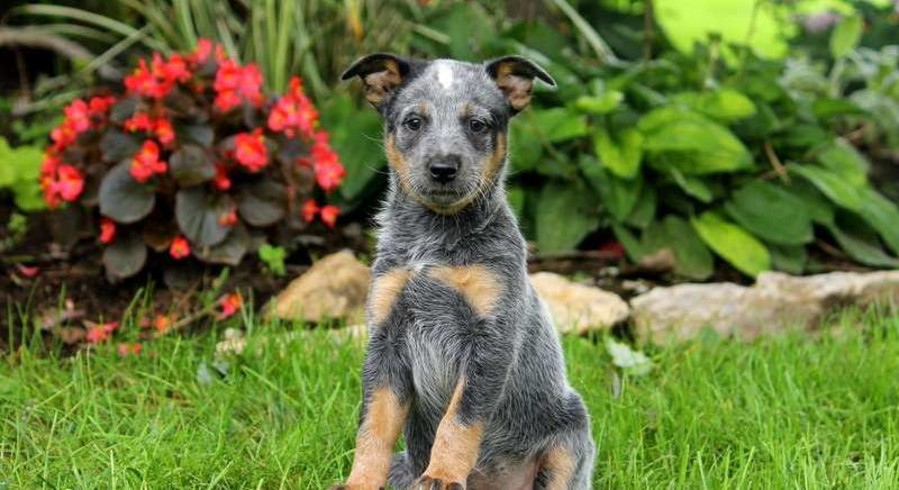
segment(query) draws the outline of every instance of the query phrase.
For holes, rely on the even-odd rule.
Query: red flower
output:
[[[209,39],[203,38],[197,41],[197,45],[193,53],[190,55],[189,60],[195,63],[203,64],[208,60],[213,48],[213,43]]]
[[[191,251],[190,245],[187,239],[182,236],[177,236],[172,242],[169,249],[169,253],[173,258],[177,260],[181,260],[189,256]]]
[[[167,62],[162,64],[159,69],[164,79],[168,81],[175,81],[181,83],[186,83],[192,77],[192,73],[189,71],[187,61],[181,54],[174,54],[169,57]]]
[[[100,224],[100,235],[99,239],[101,243],[106,244],[110,243],[114,240],[116,233],[116,226],[115,222],[110,219],[106,218],[102,218]]]
[[[240,294],[235,292],[224,297],[218,302],[222,310],[217,317],[218,320],[223,320],[232,316],[241,309],[243,303]]]
[[[57,171],[57,179],[54,183],[54,192],[64,201],[70,202],[76,200],[82,193],[84,186],[84,178],[78,169],[70,165],[60,165]]]
[[[134,114],[131,118],[127,119],[124,124],[125,129],[130,132],[143,131],[147,132],[152,131],[154,127],[154,123],[149,114],[142,112]]]
[[[257,172],[268,164],[268,152],[262,132],[262,128],[258,128],[251,133],[241,133],[236,136],[235,143],[235,157],[240,164],[245,167],[251,172]]]
[[[226,227],[231,227],[235,225],[238,221],[238,217],[235,209],[230,209],[223,214],[219,216],[218,221],[221,226]]]
[[[165,97],[171,89],[173,85],[160,81],[147,65],[146,60],[140,59],[137,67],[132,74],[125,77],[124,82],[128,93],[152,98],[161,99]],[[158,55],[157,53],[154,59],[154,63]]]
[[[268,125],[271,130],[277,132],[284,132],[290,139],[298,133],[305,138],[310,139],[314,136],[314,130],[318,120],[318,113],[310,101],[302,91],[302,81],[297,77],[292,77],[288,94],[281,98],[272,109],[268,119]]]
[[[105,117],[110,109],[116,102],[116,98],[112,96],[97,96],[90,99],[88,103],[90,115],[94,117]]]
[[[153,175],[167,172],[167,163],[159,160],[160,151],[158,146],[153,140],[146,140],[138,153],[131,162],[130,173],[135,180],[140,183],[146,183]]]
[[[61,152],[67,147],[75,142],[77,137],[77,134],[71,126],[71,125],[65,121],[58,127],[53,129],[50,136],[54,144],[53,146],[54,150]]]
[[[304,204],[302,208],[302,214],[303,218],[307,223],[313,221],[320,210],[319,206],[314,199],[308,199]]]
[[[175,138],[175,133],[172,125],[170,121],[164,117],[160,117],[154,121],[154,131],[157,137],[162,144],[167,146],[173,142]]]
[[[260,70],[254,63],[243,67],[233,59],[225,58],[220,61],[213,87],[216,92],[216,98],[214,102],[216,108],[222,112],[227,112],[239,105],[243,99],[256,107],[260,107],[264,101],[261,91],[263,80]]]
[[[126,357],[130,355],[139,355],[142,350],[142,344],[138,343],[131,344],[121,343],[117,347],[117,351],[118,355],[122,357]]]
[[[322,221],[328,228],[334,228],[336,224],[337,219],[340,213],[340,210],[337,206],[328,204],[322,207],[320,213]]]
[[[102,324],[90,324],[86,335],[87,341],[94,344],[106,341],[115,330],[119,328],[119,322],[109,322]]]
[[[159,314],[153,319],[152,326],[157,332],[161,333],[165,332],[171,328],[172,322],[170,317],[162,314]]]
[[[315,134],[315,139],[310,152],[310,156],[300,158],[298,162],[302,165],[311,165],[314,169],[317,184],[328,193],[339,186],[346,172],[339,160],[337,153],[332,150],[328,141],[328,134],[323,131]]]
[[[40,268],[36,266],[27,266],[23,264],[16,264],[16,268],[20,274],[26,278],[33,278],[37,276],[40,272]]]
[[[216,170],[216,174],[213,180],[213,183],[216,188],[222,191],[227,191],[231,186],[231,181],[228,175],[227,170],[224,164],[220,163],[216,163],[215,166]]]
[[[81,99],[77,99],[64,108],[65,119],[63,124],[69,124],[72,129],[77,133],[81,133],[86,131],[90,128],[91,122],[88,104]]]

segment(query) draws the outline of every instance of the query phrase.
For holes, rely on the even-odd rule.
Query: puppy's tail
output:
[[[394,488],[398,490],[405,490],[412,489],[414,483],[418,475],[415,474],[407,457],[406,452],[401,452],[396,454],[393,458],[389,474],[389,484]]]

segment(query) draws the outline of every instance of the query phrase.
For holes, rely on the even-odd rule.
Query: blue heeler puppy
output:
[[[346,484],[336,488],[379,489],[389,484],[398,489],[589,489],[595,450],[587,412],[579,395],[568,385],[558,334],[526,275],[526,245],[505,197],[504,180],[507,164],[507,140],[509,119],[528,105],[535,77],[553,86],[555,82],[544,70],[526,59],[510,56],[479,65],[450,60],[425,61],[407,60],[388,54],[372,54],[354,63],[341,78],[361,77],[368,98],[385,120],[385,148],[391,170],[388,200],[378,218],[380,231],[368,306],[370,339],[363,372],[364,398],[353,466]],[[401,430],[405,434],[406,452],[392,455]]]

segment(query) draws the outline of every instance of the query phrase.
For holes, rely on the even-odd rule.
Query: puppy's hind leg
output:
[[[419,474],[414,471],[411,463],[408,458],[406,451],[395,454],[390,468],[388,481],[391,487],[397,490],[409,490],[413,488],[413,485]]]
[[[580,398],[576,395],[572,394],[566,415],[572,419],[573,424],[569,429],[554,436],[543,454],[543,463],[542,468],[535,484],[535,489],[556,490],[588,490],[592,488],[592,478],[595,455],[595,446],[591,436],[589,420]]]

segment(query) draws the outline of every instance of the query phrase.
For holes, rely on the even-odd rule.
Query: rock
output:
[[[752,340],[760,335],[780,333],[792,327],[808,330],[816,328],[820,320],[837,308],[843,306],[864,306],[880,301],[899,303],[899,270],[868,273],[838,272],[813,276],[797,277],[775,272],[761,273],[751,288],[728,283],[698,284],[685,284],[664,288],[656,288],[631,300],[632,321],[639,338],[660,343],[667,343],[693,338],[706,327],[724,336],[733,336],[743,340]]]
[[[306,272],[290,283],[273,301],[268,314],[281,319],[315,322],[331,319],[347,320],[350,324],[362,321],[364,317],[364,307],[370,279],[370,270],[366,265],[358,261],[350,251],[343,251],[328,256],[318,261]]]
[[[538,272],[530,276],[531,282],[538,295],[548,306],[557,329],[562,333],[572,333],[583,334],[589,331],[605,329],[622,322],[628,318],[630,310],[626,302],[616,295],[597,288],[575,283],[557,274],[546,272]]]

